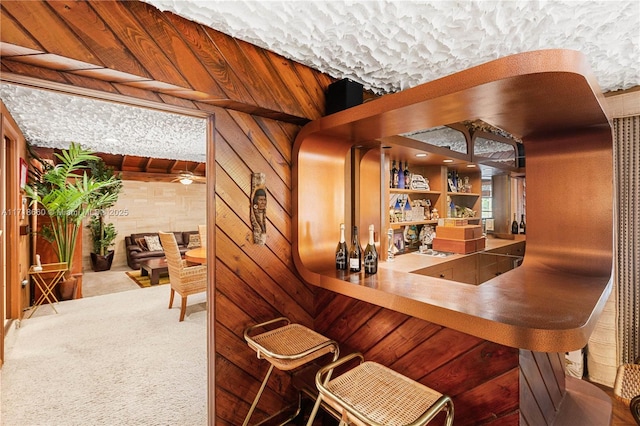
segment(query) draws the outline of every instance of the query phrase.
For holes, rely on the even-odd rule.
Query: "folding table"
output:
[[[35,302],[32,309],[27,318],[30,318],[44,301],[48,301],[50,305],[56,314],[58,313],[53,303],[58,303],[58,299],[53,292],[56,286],[63,277],[68,268],[67,263],[60,263],[41,264],[42,269],[40,270],[34,265],[32,265],[27,273],[32,276],[37,286],[40,290],[41,294]]]

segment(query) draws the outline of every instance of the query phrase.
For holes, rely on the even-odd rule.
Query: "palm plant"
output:
[[[115,180],[114,184],[107,186],[98,191],[97,195],[102,202],[98,202],[87,227],[90,230],[93,244],[93,251],[91,255],[92,264],[94,271],[97,271],[110,269],[113,256],[113,252],[108,249],[114,244],[117,232],[113,223],[105,223],[105,218],[107,215],[107,208],[112,207],[115,203],[122,188],[121,174],[115,174],[113,168],[107,166],[102,159],[89,161],[89,168],[91,172],[91,176],[98,181],[107,181],[113,178]],[[107,194],[113,195],[110,197],[106,197]]]
[[[25,188],[26,195],[30,198],[32,207],[44,209],[50,218],[51,224],[42,228],[42,234],[45,239],[53,243],[55,252],[60,262],[67,263],[69,271],[72,267],[72,261],[75,250],[78,233],[84,218],[97,208],[101,206],[113,204],[118,196],[103,189],[117,184],[118,180],[113,176],[105,180],[100,180],[88,175],[86,170],[90,161],[100,159],[91,151],[83,148],[78,144],[72,142],[68,150],[62,150],[60,154],[55,154],[58,161],[57,165],[52,165],[34,156],[42,165],[42,170],[32,169],[30,173],[30,182]]]

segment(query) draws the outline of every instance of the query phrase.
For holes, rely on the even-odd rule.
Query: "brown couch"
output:
[[[140,269],[140,262],[144,260],[164,257],[164,252],[161,250],[149,250],[144,239],[145,236],[158,236],[157,232],[150,232],[146,233],[136,233],[129,236],[125,236],[125,242],[127,258],[127,262],[130,268],[135,269]],[[198,231],[185,231],[181,232],[173,232],[181,254],[183,255],[188,250],[194,247],[192,241],[192,247],[188,247],[190,241],[191,235],[195,235],[199,237]]]

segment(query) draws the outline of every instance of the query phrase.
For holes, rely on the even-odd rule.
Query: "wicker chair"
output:
[[[640,425],[640,364],[638,363],[640,359],[636,359],[636,363],[626,363],[619,366],[618,368],[614,385],[614,396],[630,407],[630,410],[637,424]]]
[[[182,259],[174,234],[172,233],[159,232],[161,242],[167,261],[171,289],[169,305],[169,309],[172,308],[175,292],[181,296],[181,308],[179,322],[184,320],[188,296],[197,293],[206,291],[207,287],[207,265],[188,266],[185,260]]]
[[[198,225],[198,230],[200,239],[200,243],[201,247],[206,249],[207,245],[207,226],[205,225]]]
[[[386,367],[374,362],[366,361],[361,353],[352,353],[320,369],[316,376],[316,383],[321,400],[339,413],[341,417],[340,426],[347,425],[370,426],[393,425],[418,426],[426,425],[442,411],[446,413],[445,426],[453,425],[454,409],[453,402],[449,397],[410,379]],[[325,377],[329,371],[357,358],[361,361],[357,366],[328,381]]]
[[[259,390],[244,420],[243,426],[247,426],[261,396],[274,367],[282,371],[289,371],[308,364],[324,355],[332,353],[334,362],[339,356],[339,348],[336,342],[300,324],[291,324],[289,318],[281,317],[248,327],[244,330],[244,337],[249,347],[256,351],[257,357],[267,360],[270,365]],[[307,426],[311,425],[320,405],[319,395],[312,410]],[[279,425],[286,425],[299,414],[301,407],[299,398],[298,409],[294,415]],[[258,334],[253,334],[256,329],[263,329],[268,330]],[[273,324],[284,323],[279,328],[272,328]],[[327,381],[331,374],[330,370],[327,375]]]
[[[631,399],[630,406],[630,410],[632,415],[638,426],[640,426],[640,395],[639,395]]]

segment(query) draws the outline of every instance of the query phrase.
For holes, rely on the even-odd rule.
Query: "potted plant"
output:
[[[114,179],[115,183],[101,189],[97,194],[99,200],[102,200],[102,204],[96,206],[96,210],[92,213],[91,218],[87,227],[90,231],[94,250],[90,253],[92,268],[95,272],[110,270],[114,256],[114,250],[109,250],[109,247],[113,246],[117,233],[113,223],[104,223],[108,208],[114,205],[122,188],[121,175],[115,175],[112,168],[108,167],[101,159],[89,161],[89,168],[91,171],[91,176],[98,181],[107,181]],[[108,193],[111,197],[105,197]]]
[[[87,227],[90,231],[93,245],[93,250],[90,255],[93,271],[97,272],[109,270],[112,264],[115,252],[114,250],[109,250],[109,247],[113,246],[117,233],[113,223],[104,223],[103,214],[97,213],[92,215]]]
[[[55,154],[58,163],[53,165],[43,161],[30,149],[32,156],[41,163],[41,168],[31,167],[29,183],[24,189],[32,207],[45,210],[50,220],[50,224],[42,227],[41,235],[52,244],[59,261],[68,264],[68,270],[65,276],[65,280],[61,282],[60,295],[63,300],[73,298],[77,281],[71,278],[72,262],[79,230],[82,225],[83,219],[98,206],[106,205],[110,202],[115,202],[117,194],[100,192],[105,188],[116,184],[117,180],[113,177],[105,180],[98,180],[88,175],[86,171],[90,161],[99,159],[92,151],[84,149],[78,144],[72,143],[68,150],[64,150],[59,154]]]

